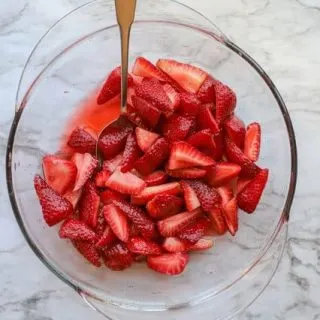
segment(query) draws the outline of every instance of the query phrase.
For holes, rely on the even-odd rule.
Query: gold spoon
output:
[[[128,71],[129,50],[130,34],[132,23],[134,22],[136,6],[136,0],[115,0],[116,13],[118,25],[119,25],[121,42],[121,100],[119,117],[106,125],[100,133],[98,137],[96,151],[97,157],[101,163],[102,157],[98,149],[99,141],[106,131],[110,125],[114,125],[119,119],[121,115],[125,112],[127,107]]]

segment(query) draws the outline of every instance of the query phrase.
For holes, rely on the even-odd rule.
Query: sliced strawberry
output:
[[[153,199],[155,196],[164,194],[171,195],[176,195],[180,193],[181,192],[181,188],[179,183],[177,182],[173,182],[165,184],[150,187],[146,187],[143,191],[138,194],[131,197],[131,202],[134,204],[141,205],[145,204]]]
[[[202,103],[211,103],[215,102],[215,85],[217,81],[210,76],[208,75],[199,90],[197,94],[198,98],[200,99]]]
[[[140,232],[136,225],[135,224],[131,224],[130,229],[130,236],[129,236],[130,238],[138,236],[140,236]]]
[[[231,235],[234,236],[238,230],[238,209],[237,202],[236,198],[232,198],[228,203],[223,206],[223,211],[226,224]]]
[[[101,237],[106,228],[107,225],[103,214],[103,207],[100,207],[98,211],[97,220],[95,231],[98,237]]]
[[[121,271],[131,266],[133,262],[133,257],[125,243],[119,243],[117,244],[116,244],[110,248],[104,251],[104,255],[103,257],[105,265],[110,269],[116,271]]]
[[[245,156],[241,150],[230,138],[226,137],[225,139],[225,143],[226,155],[228,159],[228,160],[241,166],[241,170],[240,175],[241,177],[252,178],[260,171],[260,168],[252,161],[247,157]]]
[[[179,239],[183,240],[189,244],[194,244],[200,240],[205,234],[207,230],[210,226],[210,222],[208,218],[203,217],[194,223],[186,227],[177,235]]]
[[[197,93],[200,87],[201,87],[207,76],[207,73],[200,69],[196,67],[189,64],[181,63],[177,61],[169,59],[159,59],[156,64],[158,68],[159,68],[168,75],[174,80],[184,89],[189,92],[193,93]]]
[[[155,223],[150,219],[144,211],[140,208],[123,200],[122,201],[114,200],[113,202],[118,208],[124,212],[127,216],[135,225],[141,234],[145,239],[152,239],[157,237],[158,236]]]
[[[159,245],[155,242],[148,240],[143,239],[145,238],[139,237],[132,237],[129,241],[127,245],[129,250],[133,253],[146,256],[149,255],[160,255],[162,252],[161,246]]]
[[[97,242],[95,243],[96,248],[103,249],[113,244],[117,241],[117,237],[116,236],[109,225],[106,225],[104,230]]]
[[[96,133],[92,128],[88,127],[77,127],[71,134],[68,141],[68,145],[75,151],[81,153],[95,153],[96,149],[97,139],[98,138]]]
[[[193,179],[202,178],[206,175],[207,171],[205,169],[201,168],[183,168],[185,169],[168,170],[170,169],[167,170],[168,174],[172,177],[183,179]]]
[[[99,140],[98,145],[99,149],[102,153],[105,159],[111,159],[113,158],[120,153],[124,149],[126,142],[127,137],[131,130],[130,128],[124,128],[110,127],[106,130],[105,130],[104,134]]]
[[[76,191],[71,190],[67,191],[63,196],[64,198],[70,202],[73,206],[73,208],[76,208],[80,198],[82,194],[82,189],[80,189]]]
[[[190,93],[186,92],[184,92],[180,94],[180,106],[178,110],[178,112],[182,114],[182,115],[195,116],[197,115],[200,109],[201,105],[201,103],[195,94]]]
[[[85,222],[74,219],[68,219],[62,224],[60,228],[59,233],[60,238],[64,238],[74,240],[91,241],[95,241],[97,237],[96,233],[90,228],[89,228]]]
[[[209,185],[214,187],[218,187],[225,184],[229,182],[238,176],[241,170],[241,166],[237,164],[229,162],[221,162],[216,164],[216,166],[210,167],[207,171],[207,175],[206,180]]]
[[[112,190],[107,190],[103,191],[100,196],[101,200],[101,202],[105,205],[113,203],[113,200],[125,200],[126,198],[126,196],[122,194]]]
[[[77,168],[72,161],[62,159],[56,156],[50,155],[46,155],[48,156],[43,157],[42,164],[44,176],[46,181],[51,188],[61,195],[65,193],[69,189],[73,187],[77,174]]]
[[[80,219],[86,223],[88,225],[93,228],[96,228],[97,224],[98,215],[98,211],[100,203],[100,199],[99,195],[98,195],[94,184],[90,181],[88,181],[85,185],[83,189],[83,191],[79,204],[79,215]]]
[[[259,202],[268,179],[269,171],[268,169],[263,169],[256,175],[238,195],[237,198],[238,202],[238,206],[244,211],[248,213],[253,213],[255,210]]]
[[[72,158],[72,160],[76,166],[77,168],[77,175],[75,183],[73,190],[76,191],[82,188],[86,182],[90,179],[95,170],[98,165],[98,161],[91,154],[87,153],[83,154],[77,153],[75,153]]]
[[[216,108],[216,120],[218,123],[222,123],[228,116],[232,114],[236,106],[237,101],[236,94],[226,85],[222,83],[217,81],[215,85]]]
[[[127,92],[127,104],[131,106],[133,106],[133,104],[132,97],[135,96],[135,91],[134,87],[129,87]],[[135,76],[133,77],[134,81],[135,86],[136,85],[141,83],[142,79],[141,80],[140,82],[139,82],[134,79],[139,78]]]
[[[164,161],[168,158],[169,154],[169,146],[168,142],[163,138],[160,138],[154,143],[140,159],[135,162],[135,167],[141,174],[146,175],[150,174],[163,164]]]
[[[215,207],[207,213],[209,217],[213,224],[214,230],[215,230],[217,234],[222,235],[226,233],[227,229],[226,223],[225,222],[224,215],[221,208],[219,207]]]
[[[107,181],[111,175],[111,173],[107,170],[101,170],[96,173],[94,177],[95,185],[100,188],[104,188]]]
[[[202,214],[202,210],[198,209],[195,210],[190,212],[183,212],[160,221],[158,221],[158,228],[161,235],[165,237],[169,237],[178,235],[184,228],[196,221],[198,217]]]
[[[188,143],[197,148],[207,148],[214,149],[215,147],[214,137],[211,132],[210,129],[204,129],[206,130],[199,131],[190,136],[189,137],[186,141]]]
[[[251,180],[249,179],[245,179],[241,178],[237,180],[236,193],[237,194],[241,193],[242,191],[248,184]]]
[[[152,128],[156,127],[157,124],[160,118],[161,113],[159,110],[146,100],[142,98],[137,96],[133,96],[132,99],[133,105],[134,107],[137,111],[142,120],[148,127]]]
[[[132,71],[134,75],[141,77],[156,78],[157,80],[165,82],[168,81],[168,76],[148,60],[142,57],[138,57],[135,61]]]
[[[233,196],[233,191],[231,187],[226,185],[218,188],[217,190],[221,197],[221,203],[223,207],[225,205],[232,200]]]
[[[127,117],[133,125],[146,129],[148,129],[148,125],[144,122],[137,110],[136,108],[135,108],[130,104],[127,105],[126,115]]]
[[[155,171],[149,175],[145,177],[144,176],[144,181],[145,181],[148,187],[160,185],[166,183],[168,179],[168,175],[163,171],[157,170],[159,171]]]
[[[121,165],[121,171],[125,173],[133,168],[135,161],[139,158],[140,154],[140,152],[134,133],[130,133],[127,138],[127,139],[123,155],[123,157]]]
[[[212,248],[214,244],[212,239],[201,238],[199,241],[190,247],[189,246],[189,251],[197,251],[206,250]]]
[[[104,205],[103,212],[105,219],[118,239],[124,242],[128,242],[129,238],[129,224],[126,215],[118,208],[114,205],[110,204],[105,206]]]
[[[234,143],[241,149],[243,149],[244,145],[245,138],[246,132],[245,125],[243,121],[236,116],[234,115],[224,122],[224,128],[227,134]]]
[[[185,142],[181,141],[173,143],[171,151],[169,160],[168,169],[171,170],[186,168],[195,167],[204,167],[214,165],[215,161],[198,150],[191,145]]]
[[[181,253],[168,253],[158,256],[148,256],[147,260],[147,264],[149,268],[153,270],[162,274],[171,275],[176,275],[181,274],[184,270],[189,260],[189,258],[187,254]]]
[[[174,253],[185,252],[188,250],[189,246],[184,242],[178,238],[174,237],[167,237],[169,238],[165,238],[165,239],[162,246],[167,252]]]
[[[135,130],[136,137],[138,145],[142,151],[146,152],[151,146],[159,137],[160,136],[156,133],[145,130],[139,127],[138,126]]]
[[[170,109],[171,109],[174,111],[178,109],[180,105],[180,96],[178,92],[169,84],[165,84],[164,83],[163,88],[167,95],[171,103],[171,105]]]
[[[48,185],[45,180],[38,175],[36,175],[34,179],[34,185],[37,195],[39,199],[43,214],[44,219],[49,226],[52,226],[62,221],[68,217],[73,213],[73,208],[72,204],[61,196]]]
[[[162,130],[163,136],[172,142],[173,141],[184,140],[188,134],[193,122],[192,118],[190,118],[178,115],[174,114],[176,115],[171,116],[164,124],[162,128]]]
[[[134,194],[138,194],[146,187],[146,183],[141,179],[135,175],[129,172],[123,174],[120,170],[116,170],[107,181],[106,186],[107,187],[113,190],[123,194],[128,194],[132,195]]]
[[[103,170],[106,170],[112,173],[117,169],[120,167],[123,158],[123,154],[122,153],[117,155],[113,158],[108,160],[105,160],[103,163]]]
[[[72,242],[74,246],[78,251],[82,255],[92,264],[97,267],[101,267],[101,256],[99,252],[95,247],[94,243],[92,242],[77,240],[72,241]]]
[[[166,111],[170,112],[174,111],[173,108],[172,103],[169,98],[164,89],[162,84],[157,80],[152,78],[144,78],[142,82],[139,86],[137,86],[135,90],[137,97],[139,97],[146,100],[150,103],[155,107],[161,111]]]
[[[209,107],[205,105],[204,105],[200,108],[197,119],[199,127],[202,129],[210,129],[211,133],[213,134],[217,134],[219,131],[219,127]]]
[[[247,127],[247,131],[245,136],[244,149],[244,154],[251,160],[255,162],[259,159],[260,152],[261,138],[261,128],[259,123],[252,123]]]
[[[200,207],[201,205],[201,204],[194,190],[187,182],[183,181],[181,181],[180,184],[183,190],[184,194],[184,198],[186,207],[188,211],[192,211]]]
[[[121,90],[121,67],[118,67],[112,71],[108,77],[102,88],[100,93],[97,99],[97,103],[100,105],[105,103],[113,98],[119,94],[120,94]],[[133,80],[132,78],[129,74],[128,81],[128,86],[133,84]]]
[[[219,134],[218,134],[214,136],[215,148],[214,148],[212,153],[211,154],[215,161],[219,161],[222,159],[224,152],[224,136],[223,131],[220,131]]]
[[[176,214],[180,212],[183,206],[183,200],[180,198],[173,195],[163,194],[161,194],[156,196],[150,201],[147,203],[146,208],[150,216],[156,219],[163,219]]]

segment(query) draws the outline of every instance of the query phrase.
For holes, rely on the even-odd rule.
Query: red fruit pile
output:
[[[166,275],[176,275],[182,273],[189,260],[188,254],[193,251],[210,249],[213,245],[213,241],[204,237],[215,234],[222,235],[228,231],[234,236],[238,230],[238,208],[250,214],[256,209],[268,178],[268,169],[260,169],[255,163],[259,158],[261,135],[260,125],[254,122],[247,127],[234,113],[237,99],[235,93],[227,86],[197,67],[167,59],[160,59],[155,65],[140,56],[136,61],[129,79],[128,111],[115,126],[110,126],[97,145],[104,157],[104,164],[100,167],[95,156],[97,133],[85,126],[76,128],[69,137],[68,145],[74,152],[72,158],[64,159],[51,155],[43,157],[44,179],[37,175],[34,182],[46,223],[50,226],[63,222],[58,233],[61,238],[71,240],[77,250],[95,266],[100,267],[102,262],[112,270],[124,270],[136,262],[146,261],[149,268]],[[98,104],[103,104],[120,94],[120,72],[118,67],[108,77],[98,97]]]

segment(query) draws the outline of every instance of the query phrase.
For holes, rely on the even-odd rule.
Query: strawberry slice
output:
[[[153,186],[161,185],[166,183],[168,179],[168,175],[165,172],[158,170],[145,177],[144,176],[144,181],[145,181],[148,187]]]
[[[215,101],[215,85],[217,81],[210,76],[208,75],[199,90],[197,94],[198,98],[200,99],[202,103],[214,103]]]
[[[168,75],[174,80],[185,90],[192,93],[197,93],[199,89],[202,85],[206,79],[207,73],[197,67],[193,66],[189,64],[181,63],[177,61],[169,59],[159,59],[156,64],[158,68],[159,68]]]
[[[62,238],[74,240],[91,241],[95,241],[97,236],[95,232],[91,229],[89,228],[85,222],[74,219],[67,219],[61,226],[59,233],[60,238]]]
[[[188,250],[189,246],[184,242],[178,238],[174,237],[167,237],[169,238],[165,238],[165,239],[162,246],[167,252],[174,253],[185,252]]]
[[[108,248],[109,246],[113,244],[117,241],[117,237],[116,236],[109,225],[106,225],[104,230],[97,242],[95,243],[96,248],[101,249]]]
[[[62,159],[56,156],[48,155],[44,157],[43,156],[42,165],[45,179],[49,186],[54,190],[61,195],[65,193],[69,189],[73,187],[77,174],[77,168],[72,161]]]
[[[155,196],[164,194],[171,195],[177,195],[181,192],[181,188],[179,183],[177,182],[173,182],[165,184],[156,186],[149,187],[146,187],[143,191],[138,194],[131,197],[131,202],[134,204],[141,205],[145,204],[153,199]]]
[[[184,198],[186,207],[188,211],[192,211],[200,207],[201,205],[201,204],[194,190],[187,182],[183,181],[181,181],[180,184],[183,190],[184,194]]]
[[[219,133],[219,128],[218,124],[213,115],[210,109],[207,105],[202,105],[198,113],[198,117],[197,118],[198,124],[201,129],[209,129],[213,135]]]
[[[113,200],[125,200],[126,198],[126,196],[122,194],[112,190],[107,190],[103,191],[100,196],[101,200],[101,202],[105,205],[112,204],[113,202]]]
[[[135,167],[141,174],[146,175],[150,174],[163,164],[164,161],[168,158],[169,154],[169,146],[168,142],[163,138],[160,138],[154,143],[140,159],[135,162]]]
[[[248,184],[251,180],[249,179],[245,179],[241,178],[237,180],[236,193],[237,194],[241,193],[242,191]]]
[[[118,239],[124,242],[128,242],[129,238],[129,226],[128,221],[126,216],[122,211],[112,204],[111,204],[104,206],[103,211],[103,212],[105,219]]]
[[[229,162],[221,162],[216,164],[216,166],[210,167],[207,171],[207,173],[206,180],[209,185],[214,187],[218,187],[225,184],[229,182],[238,176],[241,170],[241,166],[237,164]]]
[[[142,77],[154,78],[160,81],[167,82],[168,80],[168,76],[148,60],[142,57],[138,57],[135,61],[132,71],[133,74],[137,76]]]
[[[162,84],[156,79],[152,78],[144,78],[141,84],[135,88],[136,96],[146,100],[150,103],[155,107],[161,111],[165,111],[172,112],[174,111],[172,103],[169,98],[164,89]]]
[[[220,131],[219,134],[215,135],[214,138],[215,147],[212,152],[211,155],[215,161],[219,161],[222,159],[224,152],[224,136],[223,131]]]
[[[139,115],[144,123],[147,124],[148,127],[153,128],[156,126],[160,118],[161,113],[159,110],[146,100],[142,98],[137,96],[133,96],[132,99],[133,105]]]
[[[94,243],[92,242],[77,240],[72,241],[72,242],[74,246],[82,256],[83,256],[92,264],[97,267],[101,267],[101,256],[99,252],[95,247]]]
[[[217,81],[215,85],[216,108],[216,120],[218,123],[222,123],[228,116],[232,114],[235,109],[237,101],[237,98],[235,92],[226,85],[222,83]]]
[[[178,112],[182,114],[182,115],[195,116],[197,115],[200,109],[201,105],[201,103],[195,94],[193,94],[186,92],[184,92],[180,94],[180,106],[178,110]]]
[[[123,158],[121,164],[121,171],[124,173],[132,169],[136,160],[140,157],[140,152],[134,133],[130,133],[127,138],[127,139],[123,155]]]
[[[97,99],[98,106],[105,103],[113,98],[119,94],[120,94],[121,90],[121,67],[118,67],[112,71],[105,82]],[[131,76],[129,74],[128,79],[128,86],[132,85],[133,84],[133,80]]]
[[[157,223],[160,234],[165,237],[169,237],[178,235],[184,228],[196,221],[198,217],[202,214],[202,210],[200,209],[196,209],[196,210],[189,212],[183,212],[160,221]]]
[[[194,244],[200,240],[205,234],[207,230],[210,226],[210,222],[208,218],[202,217],[204,218],[201,218],[193,224],[190,225],[185,228],[177,235],[179,239],[183,240],[189,244]]]
[[[76,208],[80,198],[82,194],[82,189],[80,189],[76,191],[70,190],[68,191],[62,196],[72,204],[73,208]]]
[[[155,196],[151,201],[150,200],[146,206],[149,215],[155,219],[163,219],[176,214],[180,212],[183,206],[183,200],[180,198],[173,195],[163,194],[162,194]]]
[[[106,266],[110,269],[116,271],[121,271],[128,268],[132,265],[133,261],[133,257],[125,243],[118,243],[116,244],[110,248],[104,251],[104,254],[103,259]]]
[[[149,268],[153,270],[162,274],[171,275],[176,275],[181,274],[184,270],[189,260],[189,258],[187,254],[181,253],[168,253],[158,256],[148,256],[147,260],[147,264]]]
[[[241,149],[243,150],[246,133],[245,125],[243,121],[236,116],[234,115],[224,122],[224,128],[227,134],[234,143]]]
[[[138,112],[136,108],[135,108],[130,104],[127,105],[126,115],[130,122],[134,125],[138,127],[145,128],[143,129],[148,129],[148,127],[146,123],[143,120]]]
[[[245,136],[244,149],[244,153],[247,157],[249,159],[255,162],[259,159],[260,152],[261,138],[261,128],[259,123],[252,123],[247,127],[247,131]]]
[[[107,181],[111,175],[111,173],[107,170],[100,170],[95,174],[94,179],[95,185],[100,188],[104,188]]]
[[[131,128],[125,128],[109,127],[106,131],[104,135],[99,139],[98,145],[99,149],[102,153],[105,159],[111,159],[113,158],[120,153],[124,149],[126,142],[127,137],[131,130]]]
[[[86,223],[88,225],[93,228],[96,228],[97,224],[98,215],[98,211],[100,203],[100,199],[99,195],[98,195],[94,184],[90,181],[88,181],[85,185],[83,189],[83,191],[79,204],[79,215],[80,219]]]
[[[215,165],[215,161],[211,158],[199,151],[191,145],[185,142],[181,141],[173,143],[171,151],[169,160],[168,169],[171,170],[186,168],[195,167],[203,167]]]
[[[135,91],[134,87],[129,87],[127,92],[127,105],[133,106],[133,104],[132,97],[135,96]],[[134,81],[134,85],[137,85],[141,83],[142,79],[142,77],[140,80],[136,81],[136,78],[140,78],[135,76],[133,77]]]
[[[123,174],[120,170],[116,170],[111,176],[108,180],[106,184],[106,187],[123,194],[128,194],[132,195],[134,194],[138,194],[146,187],[146,183],[141,179],[135,175],[129,172]]]
[[[130,229],[130,236],[129,236],[130,238],[138,236],[140,236],[140,232],[136,225],[135,224],[131,224]]]
[[[205,169],[201,168],[184,168],[186,169],[181,169],[171,170],[167,169],[168,174],[172,177],[183,179],[193,179],[202,178],[206,175],[207,171]]]
[[[214,137],[211,132],[210,129],[206,129],[197,132],[190,136],[189,137],[186,141],[188,143],[197,148],[205,148],[214,149],[215,147]]]
[[[223,211],[226,224],[229,231],[232,236],[236,236],[235,235],[238,230],[238,209],[237,202],[236,198],[232,198],[228,203],[223,206]]]
[[[244,211],[248,213],[253,213],[255,210],[259,202],[268,179],[269,171],[268,169],[263,169],[256,175],[238,195],[237,198],[238,202],[238,206]]]
[[[75,153],[72,158],[73,163],[74,163],[77,168],[77,175],[73,191],[76,191],[82,188],[86,182],[90,179],[98,165],[98,161],[91,154],[87,153],[83,154],[77,153]]]
[[[180,106],[180,96],[178,92],[169,84],[165,84],[164,83],[163,88],[167,95],[171,103],[170,109],[174,111]]]
[[[164,137],[168,140],[172,142],[173,141],[184,140],[188,134],[194,120],[191,118],[186,117],[178,115],[175,114],[166,121],[163,126],[162,131]]]
[[[93,128],[87,127],[77,127],[71,134],[67,143],[69,147],[70,147],[75,151],[81,153],[95,153],[96,149],[97,139],[98,138],[96,133]]]
[[[199,241],[190,247],[189,246],[189,251],[199,251],[206,250],[212,248],[214,244],[212,239],[201,238]]]
[[[101,237],[107,225],[104,217],[102,208],[104,207],[99,207],[98,213],[97,216],[97,221],[95,231],[99,238],[100,237]]]
[[[44,219],[49,226],[52,226],[64,220],[73,213],[73,208],[72,204],[61,196],[48,185],[45,180],[38,175],[36,175],[34,179],[34,185],[43,213]]]
[[[221,208],[219,207],[215,207],[207,213],[209,217],[213,224],[214,229],[218,235],[222,235],[226,233],[227,229],[227,227],[225,221],[224,215]]]
[[[103,170],[105,170],[111,173],[112,173],[117,170],[120,166],[122,162],[123,158],[123,154],[122,153],[117,155],[113,158],[108,160],[105,160],[103,163]]]
[[[129,250],[133,253],[146,256],[149,255],[158,255],[162,254],[162,250],[160,245],[159,245],[155,242],[148,240],[143,239],[145,238],[139,237],[132,237],[129,241],[127,245]]]
[[[232,187],[228,186],[225,185],[218,188],[217,190],[221,197],[221,202],[222,206],[224,206],[230,202],[233,197],[233,192]]]
[[[225,139],[225,143],[226,155],[228,159],[228,160],[241,166],[241,170],[240,175],[242,177],[248,178],[252,178],[257,175],[257,174],[260,170],[260,168],[252,161],[247,157],[244,154],[241,150],[230,138],[226,137]]]
[[[159,137],[160,136],[156,133],[145,130],[139,127],[138,126],[135,130],[136,138],[138,145],[143,152],[146,152],[154,143]]]
[[[115,206],[116,206],[126,214],[129,219],[133,222],[143,237],[148,240],[148,239],[152,239],[157,237],[158,236],[155,223],[150,219],[142,209],[138,207],[123,200],[122,201],[116,200],[113,201],[113,202]]]

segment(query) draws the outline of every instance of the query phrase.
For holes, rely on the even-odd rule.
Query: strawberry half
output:
[[[134,166],[135,161],[139,158],[140,154],[140,152],[134,133],[130,133],[128,136],[123,154],[123,158],[121,164],[121,171],[124,173],[132,169]]]
[[[133,261],[133,256],[130,252],[127,246],[123,243],[119,243],[117,244],[116,244],[110,248],[104,251],[104,254],[103,259],[106,266],[110,269],[116,271],[121,271],[128,268],[132,265]]]
[[[145,181],[148,187],[160,185],[166,183],[168,179],[168,175],[164,172],[159,170],[157,171],[155,171],[149,175],[145,177],[144,176],[144,181]]]
[[[185,90],[192,93],[197,93],[199,89],[202,85],[206,79],[207,73],[197,67],[170,59],[159,59],[156,64],[158,68],[159,68],[168,75],[175,81]]]
[[[226,233],[227,229],[227,227],[225,221],[224,215],[221,208],[219,207],[215,207],[207,213],[209,217],[213,224],[214,229],[218,235],[222,235]]]
[[[74,240],[91,241],[95,241],[97,236],[95,232],[91,229],[89,228],[85,222],[74,219],[67,219],[61,226],[59,233],[60,238],[62,238]]]
[[[189,260],[189,258],[187,254],[179,253],[168,253],[158,256],[148,256],[147,260],[147,264],[149,268],[153,270],[162,274],[171,275],[176,275],[181,274],[184,270]]]
[[[115,191],[109,189],[104,191],[100,194],[101,202],[105,205],[114,203],[113,202],[113,200],[124,200],[126,199],[126,195],[124,195]]]
[[[189,246],[189,251],[199,251],[206,250],[212,248],[214,244],[213,241],[214,240],[203,238],[196,243],[190,247]]]
[[[160,136],[156,133],[145,130],[139,127],[138,126],[135,130],[136,138],[138,145],[143,152],[146,152],[155,142]]]
[[[209,185],[214,187],[218,187],[225,184],[229,182],[238,176],[241,170],[241,166],[237,164],[229,162],[221,162],[216,164],[216,166],[210,167],[207,171],[207,173],[206,180]]]
[[[171,170],[186,168],[195,167],[203,167],[215,165],[215,161],[211,158],[199,151],[191,145],[185,142],[181,141],[173,143],[171,151],[169,160],[168,169]]]
[[[181,169],[171,170],[167,169],[168,174],[172,177],[183,179],[193,179],[202,178],[206,175],[207,171],[205,169],[199,168],[184,168],[186,169]]]
[[[216,108],[216,120],[218,123],[222,123],[228,116],[232,114],[236,106],[237,100],[236,96],[233,90],[231,89],[226,85],[222,83],[217,81],[215,85]]]
[[[235,235],[238,230],[238,207],[236,198],[232,198],[228,203],[223,206],[223,211],[226,224],[229,231],[232,236],[236,236]]]
[[[172,142],[173,141],[184,140],[188,134],[194,120],[191,118],[186,117],[178,115],[174,114],[176,115],[171,116],[164,124],[162,128],[162,132],[164,137],[168,140]]]
[[[202,129],[209,129],[213,135],[219,133],[219,128],[218,124],[213,115],[210,109],[207,105],[204,105],[200,108],[197,119],[199,127]]]
[[[201,218],[193,224],[190,225],[185,228],[177,235],[179,239],[183,240],[189,244],[194,244],[200,240],[205,234],[207,230],[210,226],[210,222],[208,218],[202,217],[204,218]]]
[[[180,198],[173,195],[163,194],[162,194],[155,196],[151,201],[150,200],[146,206],[149,215],[155,219],[163,219],[176,214],[180,212],[183,206],[183,200]]]
[[[214,137],[210,129],[204,129],[206,130],[199,131],[190,136],[189,137],[186,141],[188,143],[197,148],[205,148],[214,149],[215,147]]]
[[[224,122],[224,128],[227,134],[234,143],[241,149],[243,149],[245,140],[246,132],[245,126],[243,121],[236,116],[234,115]]]
[[[188,250],[189,246],[184,242],[178,238],[174,237],[167,237],[169,238],[165,238],[165,239],[162,246],[167,252],[174,253],[185,252]]]
[[[68,217],[73,213],[73,208],[72,204],[61,196],[48,185],[45,180],[38,175],[36,175],[34,179],[34,185],[37,195],[39,199],[43,214],[44,219],[49,226],[52,226],[62,221]]]
[[[72,188],[75,182],[77,174],[77,168],[72,161],[62,159],[56,156],[50,155],[46,155],[48,156],[43,157],[42,164],[44,176],[46,181],[51,188],[61,195],[65,193],[68,189]]]
[[[198,113],[200,109],[201,105],[201,103],[195,94],[193,94],[186,92],[184,92],[180,94],[180,105],[178,111],[180,114],[190,116],[196,116]]]
[[[188,211],[192,211],[200,207],[201,205],[201,204],[194,190],[187,182],[183,181],[181,181],[180,184],[183,190],[184,194],[184,198],[186,207]]]
[[[75,151],[81,153],[95,153],[96,149],[97,139],[97,135],[95,131],[91,128],[87,127],[77,127],[71,134],[68,141],[68,146],[72,148]]]
[[[106,226],[103,232],[98,240],[95,245],[97,249],[103,249],[113,244],[117,241],[117,237],[116,236],[109,225],[106,225]]]
[[[216,80],[212,78],[212,77],[208,75],[199,90],[197,94],[198,97],[202,103],[214,103],[215,101],[215,88]]]
[[[160,221],[157,223],[160,234],[165,237],[169,237],[178,235],[184,228],[191,224],[202,214],[202,210],[198,209],[195,210],[191,212],[183,212],[179,214],[173,216]]]
[[[143,239],[145,238],[139,237],[132,237],[129,241],[127,245],[129,250],[133,253],[146,256],[149,255],[159,255],[163,252],[162,251],[161,247],[155,242],[148,240]]]
[[[180,96],[178,92],[169,84],[165,84],[164,83],[163,88],[167,95],[171,103],[170,110],[171,108],[174,112],[180,105]]]
[[[129,226],[127,218],[125,214],[113,204],[111,204],[104,206],[103,211],[103,212],[105,219],[118,239],[124,242],[128,242],[129,238]]]
[[[260,124],[256,123],[252,123],[247,127],[247,131],[245,136],[244,149],[244,153],[248,158],[249,159],[255,162],[259,159],[260,152],[261,138],[261,129]]]
[[[254,177],[238,195],[237,198],[238,202],[238,206],[244,211],[248,213],[253,213],[255,210],[259,202],[268,179],[269,170],[267,169],[263,169]]]
[[[77,240],[72,241],[72,242],[74,246],[82,256],[83,256],[92,264],[97,267],[101,267],[101,256],[99,252],[95,247],[94,243],[92,242]]]

